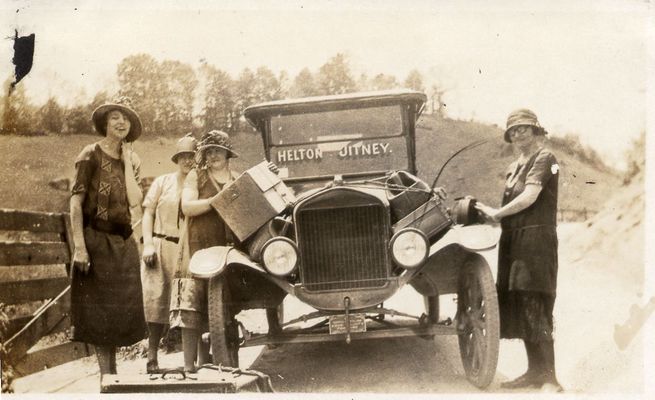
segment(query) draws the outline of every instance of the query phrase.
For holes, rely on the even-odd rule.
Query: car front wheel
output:
[[[492,274],[486,262],[482,259],[473,258],[470,262],[466,264],[460,275],[458,291],[457,329],[460,352],[464,370],[469,381],[479,388],[486,388],[493,380],[497,367],[499,347],[499,314],[496,290]]]

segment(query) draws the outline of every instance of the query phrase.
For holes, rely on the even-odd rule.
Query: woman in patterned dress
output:
[[[511,339],[518,338],[524,341],[528,359],[528,371],[516,379],[502,384],[504,388],[542,387],[546,390],[563,391],[555,375],[553,331],[553,310],[556,294],[558,263],[557,249],[558,243],[556,227],[559,167],[554,155],[544,147],[543,137],[548,133],[541,126],[534,112],[521,108],[511,113],[508,118],[504,139],[514,145],[520,152],[520,157],[508,167],[501,209],[496,209],[478,202],[476,207],[488,220],[501,223],[502,232],[499,245],[497,285],[500,312],[501,338]]]
[[[177,141],[176,150],[171,159],[177,166],[177,171],[157,177],[153,182],[144,200],[143,233],[144,243],[141,274],[143,288],[144,310],[149,332],[148,349],[146,369],[148,373],[156,373],[159,369],[157,354],[159,343],[165,327],[169,322],[169,311],[172,283],[178,259],[178,243],[180,239],[180,230],[183,226],[183,217],[180,210],[181,193],[184,180],[193,167],[196,141],[192,136],[186,136]]]
[[[128,144],[139,138],[142,129],[139,117],[129,105],[129,99],[123,98],[115,102],[102,105],[93,112],[92,118],[97,132],[105,137],[99,141],[84,148],[75,161],[76,173],[70,204],[71,218],[74,246],[71,292],[71,316],[73,328],[73,340],[94,344],[101,374],[116,373],[116,346],[131,345],[144,338],[146,329],[144,317],[137,242],[132,230],[140,223],[140,205],[142,196],[139,185],[139,173],[140,161]]]

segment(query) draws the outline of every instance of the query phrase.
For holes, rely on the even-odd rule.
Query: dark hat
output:
[[[217,130],[213,130],[209,132],[204,134],[201,138],[197,148],[198,152],[203,152],[207,149],[211,147],[218,147],[227,150],[227,158],[234,158],[239,157],[237,153],[233,151],[231,142],[230,138],[228,134],[222,131]]]
[[[172,155],[171,160],[175,163],[177,163],[177,159],[179,155],[186,153],[194,154],[196,149],[197,143],[196,139],[190,134],[188,134],[177,141],[175,154]]]
[[[137,139],[142,134],[142,124],[138,115],[132,108],[131,101],[128,97],[122,96],[112,102],[108,102],[98,107],[93,111],[92,118],[96,131],[106,137],[106,126],[107,122],[106,118],[108,113],[113,110],[118,110],[124,113],[130,121],[130,130],[125,139],[127,142],[131,142]]]
[[[506,129],[504,133],[504,141],[511,143],[509,136],[509,132],[513,127],[523,125],[527,125],[542,128],[538,121],[536,114],[532,111],[528,109],[519,109],[510,113],[507,119]]]

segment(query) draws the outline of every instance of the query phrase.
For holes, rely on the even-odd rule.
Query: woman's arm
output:
[[[211,204],[213,198],[203,199],[198,199],[199,195],[197,188],[197,174],[195,170],[192,170],[187,176],[185,180],[181,196],[181,205],[182,211],[186,217],[194,217],[206,213],[212,209]]]
[[[155,267],[155,251],[153,242],[153,238],[154,214],[154,210],[149,207],[144,209],[144,212],[142,220],[142,227],[143,243],[144,245],[142,258],[145,264],[149,267]]]
[[[88,272],[90,265],[90,260],[85,243],[83,227],[83,215],[82,206],[85,194],[85,193],[71,195],[70,205],[71,225],[74,244],[73,266],[84,273]]]
[[[198,191],[188,188],[184,188],[182,192],[182,198],[181,205],[183,214],[188,217],[192,217],[200,215],[206,213],[212,209],[211,203],[214,198],[202,199],[198,199]]]
[[[525,187],[523,192],[510,202],[501,208],[497,209],[487,206],[480,202],[477,202],[475,206],[477,210],[481,212],[494,222],[498,222],[502,218],[521,212],[533,204],[537,199],[542,189],[542,185],[532,184],[525,185]]]

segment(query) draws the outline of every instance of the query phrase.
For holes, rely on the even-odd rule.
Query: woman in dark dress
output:
[[[191,257],[196,251],[214,246],[233,245],[236,239],[225,223],[211,205],[216,195],[238,176],[230,169],[229,158],[239,157],[232,149],[229,137],[226,133],[219,131],[210,131],[202,136],[198,144],[196,155],[197,166],[187,175],[182,192],[181,207],[184,214],[187,218],[187,236],[188,256]],[[206,330],[207,320],[207,281],[192,278],[188,270],[181,272],[183,279],[172,300],[171,311],[171,327],[181,327],[184,356],[184,371],[195,372],[194,362],[198,354],[196,343],[202,343],[198,341],[201,331]],[[201,365],[206,362],[208,349],[203,349],[201,345],[197,364]],[[215,364],[221,360],[214,360]]]
[[[514,380],[500,385],[505,388],[544,387],[549,390],[561,391],[555,372],[553,334],[553,309],[556,293],[558,262],[557,252],[558,242],[556,228],[559,167],[555,156],[543,146],[543,139],[547,132],[540,125],[534,112],[520,108],[509,115],[504,138],[519,150],[520,156],[507,170],[505,188],[501,209],[496,209],[478,202],[476,208],[490,221],[501,223],[502,232],[499,244],[497,285],[501,327],[501,338],[510,339],[518,338],[524,341],[528,359],[528,371]]]
[[[140,221],[140,206],[142,195],[138,184],[140,161],[127,144],[137,139],[141,133],[141,123],[137,114],[129,105],[129,99],[123,98],[115,102],[102,105],[93,112],[92,118],[97,132],[105,137],[96,143],[86,146],[78,156],[75,163],[76,173],[70,205],[74,250],[71,289],[73,340],[94,344],[101,374],[116,373],[116,347],[134,344],[145,337],[145,324],[140,276],[140,265],[137,242],[131,229]]]

